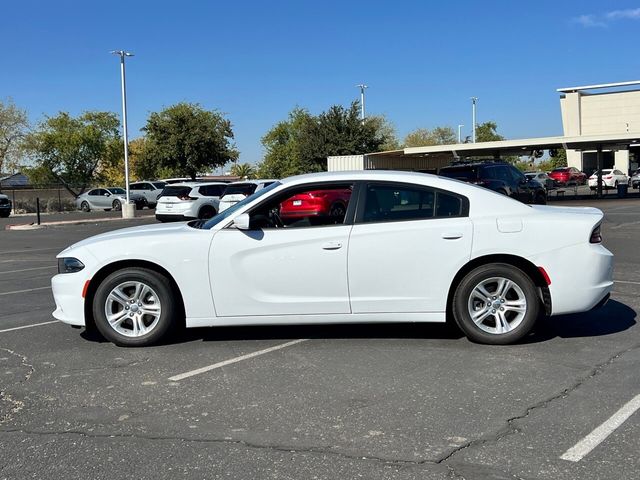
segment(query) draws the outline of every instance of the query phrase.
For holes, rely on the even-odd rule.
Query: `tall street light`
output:
[[[458,127],[458,142],[460,145],[461,141],[461,128],[465,126],[461,124],[459,124]]]
[[[368,87],[367,85],[363,84],[359,84],[355,86],[359,88],[360,88],[361,98],[361,120],[364,121],[365,119],[365,91]]]
[[[125,65],[125,57],[131,57],[135,55],[120,49],[109,53],[120,56],[121,74],[122,105],[123,115],[123,126],[124,148],[125,174],[126,204],[127,206],[122,208],[122,214],[125,219],[129,216],[130,193],[129,182],[128,146],[127,114],[126,99],[126,88]]]
[[[471,97],[472,103],[472,143],[476,143],[476,107],[478,99],[477,97]]]

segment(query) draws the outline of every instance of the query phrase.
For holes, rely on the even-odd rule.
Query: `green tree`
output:
[[[230,171],[231,175],[239,177],[243,179],[249,179],[254,178],[255,170],[253,166],[247,163],[240,164],[235,164],[231,167]]]
[[[424,128],[419,128],[409,133],[405,138],[403,144],[405,148],[413,147],[454,144],[458,141],[453,128],[444,126],[446,127],[436,127],[432,130]]]
[[[385,151],[397,150],[402,148],[397,137],[396,129],[392,122],[387,119],[385,115],[377,115],[368,117],[367,121],[373,124],[376,131],[376,135],[384,140],[380,146],[380,150]]]
[[[300,143],[301,160],[303,164],[309,166],[309,171],[321,171],[326,170],[326,160],[328,156],[353,155],[379,151],[386,139],[378,129],[379,122],[371,119],[361,120],[359,102],[354,102],[347,108],[342,106],[334,105],[304,125]]]
[[[257,167],[257,175],[262,178],[283,178],[289,176],[308,172],[311,166],[303,164],[301,152],[301,139],[304,134],[306,124],[312,121],[312,116],[304,109],[296,107],[288,115],[287,119],[277,123],[261,139],[265,152],[264,160]]]
[[[476,129],[476,142],[485,142],[505,140],[503,136],[497,133],[497,123],[492,121],[488,121],[481,124],[477,124]]]
[[[170,169],[177,174],[195,178],[199,173],[222,166],[237,159],[239,154],[232,141],[234,137],[231,122],[218,112],[204,110],[200,105],[182,102],[169,107],[159,112],[151,113],[143,130],[146,134],[147,142],[145,149],[145,157],[154,159],[160,169],[165,168]]]
[[[15,168],[19,157],[25,136],[29,127],[26,111],[19,109],[10,99],[5,103],[0,100],[0,173],[9,168]]]
[[[48,172],[72,194],[76,196],[82,193],[92,183],[100,180],[100,170],[117,162],[123,153],[122,143],[119,131],[120,122],[113,112],[84,112],[76,119],[64,111],[53,117],[46,117],[29,136],[26,142],[26,146],[36,165]]]

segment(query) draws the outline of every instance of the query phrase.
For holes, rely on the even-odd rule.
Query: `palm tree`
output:
[[[243,179],[248,179],[254,176],[255,170],[253,166],[247,163],[237,164],[237,163],[232,166],[230,171],[232,175],[237,176]]]

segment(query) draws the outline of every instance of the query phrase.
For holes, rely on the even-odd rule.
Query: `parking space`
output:
[[[123,349],[52,320],[53,301],[48,283],[55,270],[55,253],[79,239],[114,228],[154,222],[153,218],[98,224],[71,225],[32,231],[0,231],[0,447],[6,460],[0,466],[0,478],[62,477],[85,478],[415,478],[633,478],[639,475],[638,445],[640,414],[632,413],[580,459],[564,460],[563,455],[640,394],[640,331],[636,318],[640,303],[640,261],[636,253],[636,239],[640,238],[640,199],[609,199],[602,201],[553,201],[553,205],[595,205],[605,211],[604,244],[616,254],[615,287],[612,299],[602,310],[544,320],[525,342],[507,347],[475,345],[447,325],[404,324],[198,329],[185,332],[163,345],[141,349]]]

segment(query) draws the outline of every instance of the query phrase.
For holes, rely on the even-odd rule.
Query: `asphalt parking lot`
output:
[[[192,329],[164,346],[124,350],[55,321],[51,316],[54,306],[48,282],[56,270],[55,255],[67,245],[91,235],[121,227],[155,222],[153,218],[51,227],[41,230],[0,232],[0,479],[45,478],[85,479],[120,478],[435,479],[615,479],[640,477],[640,413],[632,413],[640,392],[640,330],[636,318],[640,303],[640,263],[636,243],[640,237],[640,198],[553,202],[557,205],[594,205],[605,211],[604,245],[616,254],[615,285],[611,301],[597,312],[550,318],[539,324],[535,333],[517,346],[495,347],[473,344],[449,326],[405,324],[345,326]],[[10,217],[0,224],[21,223]]]

